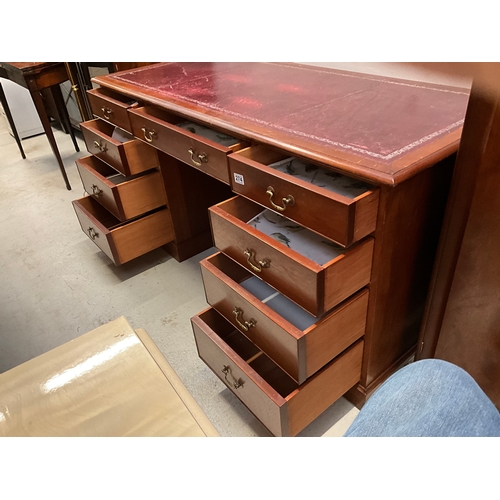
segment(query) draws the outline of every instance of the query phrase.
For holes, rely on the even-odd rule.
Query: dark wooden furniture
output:
[[[292,64],[228,63],[164,63],[93,79],[102,87],[94,98],[100,118],[128,128],[134,136],[157,150],[172,219],[203,221],[197,232],[202,236],[208,226],[219,253],[201,262],[207,300],[211,307],[191,319],[200,356],[236,396],[276,435],[295,435],[343,394],[360,407],[373,390],[414,353],[468,96],[467,90]],[[210,226],[204,225],[209,182],[230,187],[232,192],[209,209]],[[260,221],[250,222],[256,216],[274,219],[278,214],[291,236],[258,230]],[[294,245],[294,233],[315,234],[321,240],[302,253]],[[335,249],[325,262],[315,261],[308,253],[310,249]],[[174,223],[175,243],[180,247],[179,235],[187,226]],[[297,161],[305,164],[304,177],[298,177]],[[329,181],[306,179],[310,171]],[[197,173],[191,182],[182,182],[190,173]]]
[[[8,79],[28,89],[31,95],[53,153],[57,161],[67,189],[72,190],[66,172],[51,126],[49,116],[56,116],[65,131],[70,134],[76,151],[78,152],[79,148],[73,131],[59,85],[69,79],[64,63],[32,62],[0,62],[0,77]],[[18,137],[15,137],[22,155],[25,159],[24,152]]]
[[[499,167],[500,151],[500,94],[496,83],[496,92],[487,91],[483,88],[473,85],[465,122],[441,238],[419,341],[418,359],[433,357],[443,359],[461,367],[470,373],[496,406],[500,408],[500,259],[498,254],[500,246],[500,171]]]
[[[83,122],[91,120],[93,116],[93,111],[86,93],[93,89],[91,78],[90,68],[105,68],[109,73],[145,66],[153,63],[145,62],[64,62],[71,83],[71,87]]]

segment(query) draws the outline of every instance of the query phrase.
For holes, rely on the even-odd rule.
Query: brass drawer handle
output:
[[[249,321],[245,321],[242,316],[243,316],[243,311],[242,309],[235,306],[233,312],[235,316],[236,321],[243,331],[247,332],[251,327],[255,327],[256,326],[256,322],[252,317]],[[240,316],[242,321],[239,320]]]
[[[92,194],[96,196],[97,197],[99,197],[103,192],[97,185],[93,184],[91,187],[92,191]]]
[[[103,145],[101,140],[97,141],[98,140],[94,141],[94,145],[98,150],[102,152],[106,152],[107,150],[107,146],[105,142],[104,145]]]
[[[270,266],[270,262],[268,259],[264,259],[257,262],[258,266],[251,262],[254,253],[253,250],[247,248],[244,252],[244,254],[247,258],[247,262],[252,269],[257,272],[261,272],[263,268],[269,268]]]
[[[93,242],[95,239],[99,237],[99,233],[97,233],[93,227],[89,227],[87,230],[88,233],[91,240],[92,238]]]
[[[228,384],[229,385],[233,385],[234,389],[238,389],[239,387],[243,386],[244,382],[241,378],[237,380],[232,373],[229,365],[223,365],[223,367],[222,371],[225,375],[225,379]],[[228,378],[228,374],[232,379],[231,382]]]
[[[199,154],[192,148],[187,151],[190,153],[193,164],[199,167],[202,166],[202,163],[207,163],[208,161],[208,156],[207,154],[203,152]]]
[[[113,113],[113,110],[109,108],[105,107],[102,107],[101,110],[103,114],[103,117],[108,120],[112,117]]]
[[[157,139],[157,134],[155,130],[153,129],[149,130],[145,127],[142,127],[143,135],[144,133],[144,138],[148,143],[152,143],[154,139]]]
[[[280,212],[284,212],[288,205],[289,206],[293,206],[295,202],[294,197],[291,195],[282,198],[282,206],[280,206],[274,203],[272,199],[275,193],[273,186],[269,186],[266,191],[266,194],[269,195],[269,199],[272,206],[272,207]]]

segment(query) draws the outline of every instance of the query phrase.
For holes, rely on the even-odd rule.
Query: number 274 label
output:
[[[234,174],[234,181],[238,184],[243,185],[245,184],[243,175],[235,173]]]

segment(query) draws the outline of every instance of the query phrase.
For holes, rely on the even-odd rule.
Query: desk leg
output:
[[[42,97],[40,91],[30,91],[32,97],[39,116],[41,120],[43,127],[50,145],[55,156],[58,162],[60,170],[68,190],[71,190],[71,186],[68,179],[63,162],[62,161],[53,133],[48,116],[47,115]]]
[[[80,151],[76,140],[73,128],[71,124],[64,99],[59,85],[51,87],[52,96],[53,96],[56,107],[60,116],[59,117],[63,122],[62,124],[66,130],[70,135],[74,145],[76,152]]]
[[[10,110],[10,109],[2,86],[0,82],[0,101],[5,112],[8,121],[13,133],[19,149],[23,159],[27,159],[26,158],[24,151],[22,147],[21,141],[19,136],[12,116]]]

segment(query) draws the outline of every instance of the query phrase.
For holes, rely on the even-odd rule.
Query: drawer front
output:
[[[199,356],[221,380],[275,436],[295,436],[360,380],[363,341],[360,341],[339,356],[306,382],[299,386],[290,379],[263,354],[254,353],[248,340],[234,337],[228,330],[228,323],[212,309],[208,309],[191,319]]]
[[[102,206],[100,210],[97,206],[97,202],[92,203],[91,198],[86,197],[72,202],[76,214],[83,231],[115,264],[118,264],[118,256],[107,226],[119,222],[110,215]]]
[[[131,133],[131,129],[128,112],[126,111],[130,108],[138,104],[132,99],[101,87],[96,89],[89,90],[87,94],[91,109],[94,115],[107,121]]]
[[[174,239],[174,236],[170,214],[166,208],[126,223],[121,223],[103,207],[91,197],[86,197],[72,202],[83,231],[116,265],[120,265],[170,242]]]
[[[290,219],[346,247],[375,231],[378,208],[379,189],[367,186],[363,183],[358,183],[359,187],[349,196],[348,184],[358,182],[334,172],[314,166],[309,167],[315,173],[311,175],[311,182],[315,179],[313,175],[319,172],[322,177],[317,176],[319,186],[298,177],[268,166],[289,155],[272,150],[265,146],[253,146],[229,156],[229,166],[231,185],[233,191],[285,216]],[[339,193],[323,188],[322,178],[332,183],[332,189],[338,189]],[[283,168],[287,167],[287,163],[282,161]],[[292,167],[288,167],[290,172],[295,172]]]
[[[226,385],[257,417],[272,433],[278,436],[282,434],[281,424],[282,420],[282,408],[286,403],[285,399],[280,395],[219,337],[220,329],[227,328],[222,317],[217,318],[217,313],[210,309],[201,313],[191,319],[194,335],[199,356]],[[241,345],[241,349],[248,349],[251,353],[251,346]],[[239,386],[240,380],[244,383]],[[225,367],[230,368],[224,372]]]
[[[241,197],[236,197],[209,208],[215,246],[221,251],[315,316],[320,316],[368,284],[370,280],[373,250],[373,239],[369,238],[346,250],[338,257],[324,265],[319,265],[245,223],[260,212],[260,207]]]
[[[219,253],[200,261],[207,302],[297,382],[302,383],[362,336],[365,332],[368,301],[368,291],[364,290],[348,300],[319,321],[282,296],[276,297],[273,288],[268,293],[265,288],[262,297],[256,297],[242,285],[252,275],[223,254]],[[262,284],[258,293],[262,292]]]
[[[114,215],[121,221],[136,217],[166,204],[166,198],[161,175],[159,171],[153,170],[133,178],[125,177],[117,172],[107,164],[94,156],[77,159],[76,163],[85,191]]]
[[[114,126],[101,120],[97,119],[80,124],[81,128],[88,151],[107,163],[118,171],[127,176],[137,174],[159,166],[158,158],[155,149],[134,138],[122,142],[113,138]]]
[[[209,175],[229,184],[228,164],[227,155],[240,148],[242,143],[238,142],[230,147],[225,147],[174,125],[182,119],[166,113],[160,117],[160,112],[151,108],[140,108],[129,110],[133,134],[162,151],[204,172]]]

